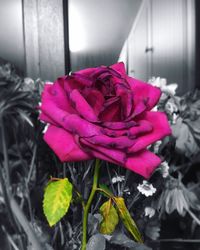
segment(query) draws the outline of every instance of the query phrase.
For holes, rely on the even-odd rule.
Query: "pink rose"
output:
[[[75,161],[88,160],[93,158],[97,158],[123,166],[147,178],[151,175],[152,171],[161,163],[160,158],[146,149],[149,145],[172,133],[165,114],[161,112],[154,112],[150,110],[158,103],[161,93],[159,88],[127,76],[125,70],[123,63],[118,63],[109,67],[103,66],[95,68],[89,68],[73,73],[69,76],[64,76],[59,78],[53,83],[47,83],[42,94],[42,102],[40,119],[50,124],[43,138],[57,155],[61,161]]]

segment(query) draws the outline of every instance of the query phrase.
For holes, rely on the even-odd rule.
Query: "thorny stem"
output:
[[[92,202],[95,194],[97,190],[98,181],[99,177],[100,161],[99,159],[96,159],[95,166],[93,181],[92,189],[87,202],[84,208],[83,217],[83,230],[82,241],[82,245],[81,250],[86,250],[87,238],[87,227],[88,215],[91,205]]]

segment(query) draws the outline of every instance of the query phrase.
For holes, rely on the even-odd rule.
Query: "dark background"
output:
[[[172,0],[168,1],[158,0],[149,0],[145,1],[135,0],[106,0],[102,1],[92,0],[61,0],[51,1],[43,0],[39,1],[17,0],[0,0],[0,58],[13,63],[22,71],[25,76],[29,76],[35,79],[39,77],[45,80],[55,80],[57,76],[86,67],[92,67],[100,65],[109,65],[115,63],[119,58],[125,62],[129,74],[146,81],[153,76],[159,76],[168,79],[168,82],[178,82],[180,94],[199,86],[199,73],[198,69],[200,48],[199,43],[199,0]]]
[[[129,74],[147,81],[152,75],[167,78],[169,83],[176,81],[179,85],[178,92],[182,94],[195,88],[200,88],[200,73],[199,69],[200,61],[200,1],[186,0],[152,0],[146,1],[134,0],[42,0],[0,0],[0,62],[8,61],[14,64],[24,76],[32,77],[33,79],[54,80],[60,75],[87,67],[113,64],[117,61],[123,59]],[[162,238],[169,238],[175,236],[181,238],[186,231],[180,229],[179,221],[173,217],[162,224],[163,232]],[[183,249],[183,244],[165,243],[162,249]],[[184,250],[190,245],[184,244]]]

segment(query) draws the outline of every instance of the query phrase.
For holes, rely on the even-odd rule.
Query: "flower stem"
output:
[[[87,229],[88,215],[91,205],[92,202],[97,189],[98,180],[99,178],[100,160],[98,159],[96,159],[95,166],[93,181],[92,189],[87,202],[84,208],[83,215],[83,230],[82,241],[82,245],[81,250],[86,250],[87,238]]]

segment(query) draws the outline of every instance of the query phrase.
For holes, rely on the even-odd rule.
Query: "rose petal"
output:
[[[42,106],[40,108],[42,112],[41,115],[41,117],[47,118],[47,117],[52,120],[53,120],[53,124],[55,123],[61,125],[62,127],[62,123],[63,117],[65,117],[70,114],[69,113],[59,108],[53,101],[49,100],[45,102],[42,102]],[[51,123],[50,121],[46,121]]]
[[[42,104],[40,107],[41,112],[40,117],[40,119],[49,123],[54,124],[60,124],[60,117],[66,116],[67,112],[74,114],[72,113],[77,113],[70,105],[67,97],[64,90],[59,82],[56,81],[53,85],[51,84],[45,84],[44,89],[42,93]]]
[[[47,130],[47,131],[44,136],[44,139],[46,142],[56,154],[62,162],[63,161],[75,161],[88,160],[93,158],[92,156],[85,152],[81,149],[79,147],[76,143],[72,135],[63,129],[55,126],[50,125]]]
[[[115,138],[104,135],[99,135],[101,136],[95,136],[87,138],[84,139],[93,144],[102,146],[110,148],[114,148],[123,149],[127,148],[133,145],[134,141],[135,140],[130,139],[126,136],[122,136],[118,137]]]
[[[94,80],[98,80],[99,77],[104,73],[109,73],[109,69],[107,67],[103,66],[99,67],[97,67],[93,73],[92,72],[91,76]]]
[[[156,167],[160,165],[161,161],[160,158],[151,152],[147,150],[143,150],[145,151],[140,151],[135,154],[129,155],[125,164],[125,167],[145,177],[145,178],[149,178]]]
[[[126,155],[122,150],[112,149],[107,148],[97,145],[95,145],[91,143],[85,138],[80,138],[80,142],[85,146],[83,147],[87,146],[86,147],[91,149],[91,151],[88,151],[90,154],[97,158],[108,161],[113,163],[122,165],[125,163]]]
[[[110,68],[111,68],[117,71],[122,75],[125,75],[126,73],[126,71],[125,66],[123,62],[119,62],[115,64],[110,66]]]
[[[151,85],[141,81],[137,79],[132,78],[127,76],[127,80],[133,92],[134,96],[134,105],[136,105],[141,102],[143,102],[146,104],[147,108],[147,110],[150,110],[156,105],[160,98],[161,94],[161,93],[160,89]]]
[[[127,92],[126,94],[122,94],[121,98],[122,102],[122,106],[124,111],[124,117],[128,117],[131,113],[133,106],[133,97],[131,93]]]
[[[49,123],[53,125],[58,125],[55,121],[48,116],[42,112],[41,113],[39,116],[39,119],[44,122]]]
[[[47,105],[48,105],[49,102],[53,102],[57,107],[71,113],[76,113],[74,109],[72,108],[70,104],[67,96],[61,83],[60,84],[58,80],[52,85],[53,84],[45,84],[44,89],[42,93],[42,106]]]
[[[101,134],[100,130],[102,129],[96,125],[91,123],[86,120],[75,114],[70,114],[61,109],[58,108],[54,103],[50,102],[48,102],[48,106],[46,102],[41,106],[41,110],[43,111],[45,115],[49,116],[52,120],[60,126],[64,128],[68,131],[74,134],[77,134],[81,136],[85,136],[88,137]]]
[[[101,67],[97,67],[95,71],[90,75],[94,80],[96,80],[100,78],[101,78],[102,75],[106,73],[106,74],[110,75],[110,73],[113,77],[117,77],[121,78],[121,74],[117,71],[112,68],[113,67],[102,66]]]
[[[112,97],[106,100],[104,104],[104,107],[107,107],[113,104],[114,104],[120,100],[120,97],[116,96],[115,96],[113,97]]]
[[[139,136],[136,141],[134,145],[130,148],[129,147],[129,152],[136,152],[147,147],[149,145],[165,137],[166,136],[171,134],[171,129],[168,122],[167,117],[163,112],[146,112],[145,116],[143,118],[152,124],[153,128],[152,132],[149,133],[144,135]]]
[[[94,113],[95,113],[97,117],[102,109],[103,104],[105,100],[103,95],[102,95],[100,91],[93,89],[88,89],[84,91],[84,96],[87,101],[92,108],[93,106]]]
[[[116,137],[122,136],[124,135],[130,138],[136,138],[138,135],[150,132],[151,130],[152,132],[153,127],[151,123],[145,120],[139,120],[136,125],[128,129],[116,130],[106,128],[102,128],[102,133],[109,136]]]
[[[68,95],[68,97],[72,90],[73,91],[75,89],[83,89],[84,85],[76,81],[73,77],[69,76],[68,75],[64,81],[64,89],[67,95]]]
[[[122,109],[124,114],[124,118],[128,117],[130,114],[132,109],[133,103],[133,93],[129,90],[131,89],[128,89],[124,84],[118,83],[120,84],[115,84],[116,95],[121,98],[122,105],[121,109]]]
[[[128,131],[128,136],[139,136],[139,135],[147,133],[152,131],[153,127],[153,124],[152,126],[151,122],[144,120],[140,120],[139,122],[138,120],[138,125],[130,128]]]
[[[134,121],[130,121],[128,122],[103,122],[102,125],[103,126],[107,128],[109,128],[115,130],[127,129],[136,125],[138,124]]]
[[[117,121],[121,120],[121,111],[120,107],[121,105],[120,98],[116,97],[112,98],[111,98],[106,102],[104,103],[104,107],[100,114],[99,113],[99,118],[100,120],[105,122],[109,121]]]
[[[145,110],[146,112],[147,107],[143,101],[139,102],[135,105],[134,105],[132,114],[128,117],[127,118],[125,121],[129,121],[133,119],[139,115],[141,115]]]
[[[73,103],[74,108],[75,108],[80,115],[84,118],[89,121],[96,122],[98,120],[97,117],[92,108],[85,99],[80,93],[77,89],[75,89],[71,92],[70,97],[70,98]]]
[[[89,137],[102,134],[101,133],[101,129],[100,127],[81,118],[77,115],[65,115],[67,116],[63,116],[62,121],[61,123],[63,128],[64,128],[68,131],[74,134],[76,134],[82,137]]]
[[[80,84],[85,86],[86,87],[90,87],[93,83],[92,77],[91,79],[89,76],[88,76],[81,74],[77,72],[71,74],[71,78],[78,82]]]
[[[105,83],[106,81],[111,80],[109,79],[113,76],[112,75],[109,71],[106,72],[101,74],[98,78],[98,80],[100,80]]]

